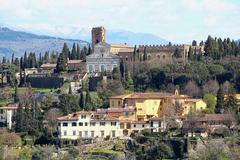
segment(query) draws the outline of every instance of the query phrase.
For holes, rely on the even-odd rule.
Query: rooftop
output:
[[[39,67],[42,68],[55,68],[56,66],[56,64],[55,64],[45,63],[47,64],[43,64]]]
[[[189,116],[186,121],[204,122],[209,121],[229,121],[236,122],[237,120],[235,115],[233,114],[207,114],[203,115],[199,115],[193,116]]]
[[[157,92],[150,92],[146,93],[136,92],[138,93],[134,93],[127,95],[122,95],[110,97],[112,99],[152,99],[165,98],[172,97],[175,95],[171,93]]]
[[[78,64],[82,62],[82,60],[68,60],[68,62],[66,63],[71,64]]]

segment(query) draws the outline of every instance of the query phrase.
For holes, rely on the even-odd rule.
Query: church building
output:
[[[86,57],[87,68],[87,72],[90,73],[107,72],[107,73],[112,72],[114,68],[119,68],[120,62],[120,57],[110,52],[110,44],[108,44],[104,42],[100,42],[94,45],[94,52],[90,55]]]

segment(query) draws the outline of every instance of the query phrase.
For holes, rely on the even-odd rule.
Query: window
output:
[[[157,55],[157,58],[160,59],[160,55]]]
[[[74,130],[73,132],[73,136],[75,136],[76,135],[76,131]]]
[[[82,131],[79,131],[79,137],[82,137]]]
[[[96,122],[90,122],[90,126],[95,126],[96,124]]]
[[[58,123],[58,126],[61,126],[61,123]]]
[[[68,123],[64,122],[63,125],[64,126],[68,126]]]
[[[86,119],[86,115],[81,115],[81,119]]]
[[[117,122],[111,122],[111,126],[116,126],[117,124]]]
[[[112,101],[112,107],[114,107],[114,101]]]
[[[88,131],[85,131],[84,133],[86,138],[87,136],[88,138]]]
[[[105,122],[100,122],[100,126],[105,126]]]
[[[121,104],[121,101],[118,101],[118,106],[122,105]]]
[[[79,126],[83,126],[83,123],[81,122],[79,122]]]
[[[72,122],[72,126],[77,126],[77,123],[76,122]]]
[[[104,131],[103,130],[99,132],[101,132],[101,137],[104,137]]]
[[[142,127],[144,128],[145,126],[143,123]]]
[[[89,123],[85,122],[85,126],[88,126],[88,124]]]
[[[136,128],[136,124],[134,124],[134,128]]]
[[[65,131],[63,132],[64,136],[67,136],[67,131]]]
[[[131,129],[131,124],[129,123],[127,123],[127,129]]]
[[[91,137],[94,137],[94,131],[91,131]]]
[[[165,59],[165,57],[167,56],[163,55],[163,59]]]
[[[139,111],[142,111],[142,108],[138,108]]]
[[[120,128],[123,129],[124,129],[124,123],[120,123]]]
[[[126,61],[128,61],[128,57],[126,57]]]
[[[115,138],[116,136],[116,131],[114,129],[112,132],[112,137]]]

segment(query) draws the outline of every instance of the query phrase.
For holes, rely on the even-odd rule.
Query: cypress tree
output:
[[[69,54],[70,52],[68,47],[67,44],[68,43],[64,43],[62,51],[62,54],[65,56],[63,56],[65,59],[66,62],[69,57],[70,59]]]
[[[89,44],[88,49],[87,55],[90,55],[92,52],[90,45]]]
[[[84,97],[82,90],[80,93],[79,105],[81,109],[82,107],[82,109],[85,108]]]
[[[28,60],[26,51],[25,50],[23,61],[23,68],[25,68],[23,69],[28,68]]]
[[[59,73],[63,71],[66,71],[67,67],[67,62],[65,56],[65,54],[64,53],[60,53],[59,57],[58,58],[56,68],[56,72]]]
[[[218,113],[222,113],[222,112],[224,108],[224,95],[222,86],[221,84],[217,94],[217,100],[216,111],[214,112]]]
[[[16,119],[15,132],[23,132],[24,130],[25,121],[24,118],[24,110],[22,104],[23,103],[19,103],[19,104],[16,114]]]
[[[70,83],[69,88],[68,94],[72,94],[72,88]]]
[[[80,59],[81,51],[78,43],[77,46],[77,59],[79,60]]]
[[[14,97],[14,101],[15,103],[19,101],[18,92],[18,88],[16,84],[15,86],[15,90]]]
[[[73,45],[70,59],[74,60],[77,59],[77,52],[75,43],[73,43]]]
[[[14,62],[14,54],[13,52],[12,57],[11,64],[15,63]]]
[[[86,104],[91,104],[91,98],[90,93],[87,89],[86,96],[86,101],[85,99]]]

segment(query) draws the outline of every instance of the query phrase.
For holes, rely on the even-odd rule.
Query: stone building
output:
[[[119,56],[115,55],[110,52],[110,45],[104,42],[100,42],[94,46],[94,52],[90,55],[86,57],[87,68],[87,72],[90,73],[107,72],[112,72],[114,68],[119,68],[119,62],[120,64]]]
[[[103,42],[106,42],[106,31],[104,27],[94,27],[96,28],[92,28],[92,45],[93,49],[94,47],[97,43]]]

